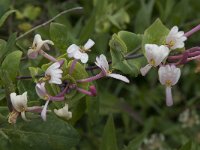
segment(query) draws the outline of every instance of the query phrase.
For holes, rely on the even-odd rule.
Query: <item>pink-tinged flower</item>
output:
[[[185,44],[184,43],[185,40],[186,42],[187,38],[186,36],[185,36],[183,31],[177,31],[179,30],[177,26],[174,26],[170,31],[166,38],[166,43],[169,47],[169,48],[173,50],[179,48],[183,48]]]
[[[48,94],[45,87],[45,83],[44,82],[42,83],[37,83],[35,89],[36,87],[36,92],[39,97],[44,100],[46,100],[46,102],[41,113],[41,116],[44,121],[46,121],[46,114],[49,102],[52,101],[62,101],[64,100],[64,96],[52,96]]]
[[[160,82],[161,84],[166,86],[166,102],[167,106],[172,106],[173,104],[173,100],[172,96],[171,87],[177,83],[180,77],[181,73],[180,69],[173,65],[169,66],[171,65],[167,65],[165,66],[161,66],[158,71],[159,77]]]
[[[93,40],[89,39],[83,47],[80,47],[75,44],[70,45],[67,50],[68,56],[69,58],[73,58],[72,57],[78,60],[81,60],[82,63],[87,63],[88,59],[88,54],[85,52],[90,51],[90,49],[95,43]]]
[[[53,45],[55,44],[51,41],[49,40],[42,40],[41,36],[38,34],[36,34],[34,38],[34,40],[32,45],[33,46],[29,48],[31,49],[29,49],[27,54],[29,58],[34,59],[38,56],[39,51],[44,47],[48,50],[50,49],[48,45],[48,44]]]
[[[9,123],[15,123],[17,118],[20,113],[22,118],[22,119],[26,121],[30,121],[26,118],[25,112],[41,112],[42,108],[43,107],[38,106],[28,107],[27,104],[27,92],[25,92],[21,95],[16,95],[16,93],[11,93],[10,96],[11,102],[14,110],[13,111],[9,116],[9,120],[8,118]]]
[[[49,80],[49,83],[60,84],[62,84],[62,81],[61,80],[63,71],[60,69],[60,63],[58,62],[53,63],[51,66],[48,67],[45,73],[46,78]]]
[[[145,67],[141,68],[140,71],[143,77],[144,76],[145,76],[149,70],[153,67],[156,67],[161,64],[162,61],[169,55],[169,51],[168,47],[167,47],[163,45],[159,46],[155,44],[145,44],[145,50],[146,56],[148,63]]]
[[[60,109],[54,109],[54,113],[58,116],[67,120],[71,119],[72,117],[72,111],[71,113],[68,109],[68,104],[64,104],[66,105],[62,108]]]
[[[126,77],[119,74],[112,73],[109,69],[109,65],[107,60],[105,56],[105,55],[102,54],[98,57],[96,57],[96,61],[95,63],[100,69],[101,67],[102,72],[106,75],[104,76],[110,77],[123,81],[127,83],[129,83],[129,79]]]
[[[44,121],[46,121],[46,115],[47,109],[50,99],[50,97],[46,90],[44,81],[43,83],[37,83],[36,86],[36,92],[38,96],[42,99],[46,100],[46,102],[43,109],[41,113],[41,116]]]

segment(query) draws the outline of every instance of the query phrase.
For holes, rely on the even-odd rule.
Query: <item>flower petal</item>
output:
[[[44,121],[46,121],[46,117],[47,109],[49,102],[49,100],[47,100],[41,113],[41,116]]]
[[[44,82],[42,83],[37,83],[35,88],[36,90],[37,95],[42,99],[44,99],[44,97],[48,95],[45,88],[45,83]]]
[[[103,68],[107,71],[109,71],[109,65],[107,59],[105,55],[101,54],[100,56],[100,60]]]
[[[77,50],[74,54],[74,58],[76,59],[80,59],[81,58],[83,53],[78,50],[78,52]]]
[[[24,121],[30,121],[30,120],[26,118],[25,111],[23,111],[22,113],[21,111],[21,116]]]
[[[11,93],[10,96],[11,101],[12,105],[16,111],[20,112],[25,111],[23,110],[27,108],[27,92],[25,92],[21,95],[16,95],[16,93]]]
[[[173,104],[173,100],[172,96],[171,87],[167,86],[166,89],[166,105],[168,106],[172,106]]]
[[[85,49],[87,50],[91,48],[95,43],[93,40],[89,39],[84,46]]]
[[[88,54],[84,53],[82,53],[81,60],[82,63],[87,63],[88,59]]]
[[[128,78],[119,74],[112,73],[108,75],[107,76],[120,80],[125,82],[128,83],[130,82]]]
[[[145,76],[152,67],[150,64],[147,64],[146,66],[140,69],[140,71],[143,77],[144,76]]]
[[[80,47],[75,44],[73,44],[69,46],[67,50],[67,52],[68,54],[73,53],[77,51],[79,51]]]

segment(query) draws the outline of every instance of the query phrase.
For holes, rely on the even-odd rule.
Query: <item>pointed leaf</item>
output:
[[[110,116],[109,117],[104,128],[102,140],[102,142],[100,146],[100,150],[118,150],[116,136],[114,123],[112,115]]]

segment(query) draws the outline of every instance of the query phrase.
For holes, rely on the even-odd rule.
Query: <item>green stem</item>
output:
[[[80,10],[84,8],[80,7],[76,7],[74,8],[73,8],[63,11],[60,13],[56,15],[56,16],[49,20],[45,22],[44,23],[37,26],[33,28],[21,35],[17,38],[16,37],[16,41],[20,40],[20,39],[34,31],[37,30],[37,29],[42,27],[45,26],[53,21],[57,18],[64,14],[77,10]]]

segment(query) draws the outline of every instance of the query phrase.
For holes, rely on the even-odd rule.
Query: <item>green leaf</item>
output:
[[[125,74],[129,74],[135,77],[140,73],[140,69],[143,65],[145,61],[145,59],[143,58],[138,58],[126,60],[125,58],[128,53],[137,52],[136,51],[141,54],[141,49],[140,49],[142,40],[141,42],[142,37],[141,35],[137,35],[133,33],[125,31],[121,31],[116,35],[115,33],[109,43],[111,51],[110,49],[112,60],[112,68],[119,70]],[[133,53],[135,54],[137,53]]]
[[[168,35],[169,31],[169,29],[165,26],[163,24],[160,19],[157,19],[150,27],[145,30],[142,42],[142,48],[144,53],[144,45],[147,44],[151,44],[164,45],[165,43],[166,36]]]
[[[0,57],[0,61],[2,61],[5,55],[15,50],[15,42],[17,34],[15,33],[14,33],[10,35],[8,41],[6,45],[5,46],[5,42],[4,45],[5,47],[1,49]]]
[[[49,114],[46,122],[42,121],[42,119],[41,118],[37,119],[33,119],[29,122],[25,122],[22,120],[18,118],[16,125],[14,126],[6,124],[0,125],[1,129],[0,138],[1,142],[0,143],[0,149],[7,150],[19,150],[24,149],[22,150],[34,149],[32,150],[41,149],[46,149],[57,150],[55,149],[64,150],[69,150],[77,144],[79,140],[79,136],[75,129],[70,125],[64,121],[60,119],[58,119],[55,115],[51,115]]]
[[[49,29],[51,39],[54,43],[56,47],[62,51],[65,51],[67,47],[66,42],[67,44],[68,38],[68,30],[66,26],[62,24],[56,23],[51,23],[50,26],[50,31]]]
[[[182,146],[179,150],[192,150],[192,142],[190,141],[188,142]]]
[[[22,52],[20,51],[15,51],[7,55],[2,64],[2,69],[3,69],[7,71],[9,76],[10,76],[11,80],[15,80],[18,72],[19,70],[20,58],[21,60]]]
[[[17,11],[15,10],[10,10],[6,12],[0,19],[0,27],[2,27],[2,26],[7,18],[8,18],[8,16]]]
[[[113,118],[111,114],[108,119],[104,128],[102,140],[102,142],[100,146],[100,150],[118,150],[117,142],[116,137],[115,128]]]
[[[5,90],[4,89],[0,89],[0,101],[5,98]]]
[[[141,6],[139,11],[137,13],[135,21],[134,19],[135,27],[135,31],[137,31],[137,33],[142,33],[145,29],[146,28],[150,25],[151,18],[152,16],[152,12],[154,5],[154,0],[152,0],[148,1],[147,5],[144,1],[145,0],[141,0],[142,6]]]
[[[119,38],[124,42],[127,48],[128,53],[129,52],[132,52],[133,50],[139,48],[137,47],[141,47],[141,44],[142,36],[131,32],[125,31],[120,31],[118,34]]]
[[[82,30],[81,30],[79,43],[87,42],[85,41],[88,39],[89,39],[93,31],[94,31],[96,18],[94,14],[88,21],[86,25],[84,26]]]
[[[191,140],[189,141],[182,146],[179,150],[199,150],[200,148],[200,144],[197,143],[193,140],[192,142]]]
[[[7,42],[4,40],[0,39],[0,62],[2,59],[3,55],[4,55]]]
[[[10,110],[12,105],[11,103],[10,98],[10,93],[15,92],[16,87],[15,86],[12,81],[8,73],[8,71],[4,70],[1,68],[0,71],[0,78],[3,86],[5,90],[4,90],[7,102],[7,104],[9,107]]]
[[[147,133],[143,133],[139,135],[135,138],[136,139],[131,140],[128,145],[124,150],[134,150],[139,149],[140,146],[147,135]]]
[[[5,49],[5,54],[8,54],[6,53],[11,52],[15,50],[14,48],[15,48],[16,39],[17,35],[17,33],[14,33],[10,35],[8,40],[7,45]]]
[[[41,8],[39,7],[35,7],[31,5],[27,5],[23,11],[22,15],[24,16],[22,17],[26,17],[30,19],[30,20],[34,20],[39,16],[41,12]]]

